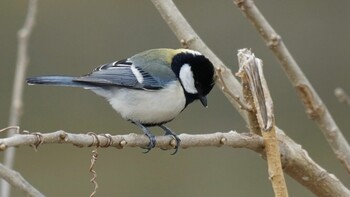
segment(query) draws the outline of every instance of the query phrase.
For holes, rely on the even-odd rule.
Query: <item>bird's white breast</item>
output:
[[[142,123],[155,124],[172,120],[184,109],[186,101],[183,90],[179,82],[177,81],[169,84],[166,88],[159,90],[139,90],[133,89],[119,88],[114,91],[113,92],[108,99],[110,103],[115,110],[120,113],[123,118],[129,120],[138,121]]]

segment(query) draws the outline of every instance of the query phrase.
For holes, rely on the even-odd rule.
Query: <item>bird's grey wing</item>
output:
[[[136,66],[130,61],[128,59],[102,65],[95,69],[91,73],[81,77],[74,78],[74,81],[86,83],[98,86],[115,86],[131,88],[136,89],[145,89],[154,90],[161,89],[165,84],[161,82],[140,67]]]

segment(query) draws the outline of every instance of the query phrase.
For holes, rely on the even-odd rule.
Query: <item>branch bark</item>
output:
[[[276,128],[277,138],[280,144],[280,148],[282,161],[282,167],[284,171],[291,177],[307,188],[317,196],[320,197],[346,197],[350,196],[350,190],[344,186],[339,179],[332,174],[329,173],[319,165],[311,159],[306,150],[303,149],[302,146],[296,143],[290,138],[286,135],[280,129]]]
[[[10,126],[15,125],[19,125],[22,113],[23,103],[23,93],[25,76],[28,65],[29,60],[28,56],[28,44],[31,33],[35,24],[35,20],[37,9],[38,0],[30,0],[28,3],[28,9],[26,18],[23,26],[18,32],[18,46],[16,67],[16,71],[14,79],[14,83],[12,97],[12,101],[10,109],[9,124]],[[13,165],[15,156],[15,149],[10,149],[5,152],[4,159],[4,165],[12,169]],[[10,197],[10,188],[6,181],[1,180],[1,197]],[[8,136],[14,135],[15,131],[13,130],[8,130]]]
[[[78,147],[89,147],[93,146],[102,147],[114,147],[120,149],[127,147],[146,147],[149,143],[149,139],[144,135],[132,133],[124,135],[119,135],[99,134],[99,135],[91,133],[85,134],[77,134],[69,133],[61,130],[56,132],[48,133],[17,134],[7,138],[0,138],[0,151],[3,151],[10,147],[18,147],[28,145],[36,148],[41,144],[64,143],[71,144]],[[262,138],[256,135],[247,133],[238,133],[234,131],[231,131],[226,133],[218,132],[210,134],[197,134],[199,135],[181,134],[177,136],[181,139],[181,148],[202,147],[214,146],[217,147],[225,145],[236,148],[247,148],[257,152],[263,153]],[[156,136],[156,147],[164,149],[173,149],[177,143],[171,136]]]
[[[259,10],[255,5],[253,0],[234,0],[234,2],[256,29],[264,40],[266,44],[274,54],[282,66],[291,83],[295,88],[306,109],[306,112],[310,119],[314,120],[322,132],[338,159],[343,165],[346,170],[350,173],[350,146],[325,105],[292,56],[283,42],[281,38],[268,22]]]
[[[334,175],[330,174],[311,159],[308,155],[306,151],[287,136],[281,130],[277,129],[277,138],[280,143],[280,147],[282,162],[282,167],[284,171],[311,191],[318,196],[323,197],[345,196],[344,197],[350,196],[350,192]],[[116,135],[112,136],[108,134],[77,134],[69,133],[61,130],[55,132],[47,133],[17,134],[11,137],[0,139],[0,150],[4,150],[9,147],[17,147],[30,145],[37,148],[39,145],[60,143],[71,144],[78,147],[89,147],[93,146],[106,147],[115,147],[119,149],[130,147],[145,147],[149,143],[148,138],[143,135],[134,133],[123,135]],[[181,134],[178,136],[181,140],[180,148],[207,147],[217,147],[224,146],[236,148],[246,148],[254,151],[260,154],[265,158],[263,137],[252,133],[239,133],[231,131],[226,133],[218,132],[210,134],[199,134],[195,135],[185,134]],[[156,136],[157,143],[156,146],[162,149],[173,149],[175,143],[171,137],[167,136]]]

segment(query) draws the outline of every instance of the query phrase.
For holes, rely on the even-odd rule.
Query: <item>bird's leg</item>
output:
[[[165,131],[165,135],[170,135],[174,137],[176,141],[175,150],[171,155],[172,155],[176,154],[180,145],[181,140],[180,139],[176,134],[167,127],[163,125],[159,125],[159,127],[163,129]]]
[[[148,150],[143,153],[148,153],[151,149],[155,147],[156,143],[156,140],[154,135],[144,126],[140,123],[135,121],[133,121],[134,124],[138,126],[138,127],[142,129],[143,133],[148,137],[150,141],[148,145],[145,149],[146,149]]]

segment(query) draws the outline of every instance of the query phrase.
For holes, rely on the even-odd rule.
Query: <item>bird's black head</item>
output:
[[[177,54],[173,57],[171,67],[174,72],[181,83],[185,93],[186,99],[186,106],[195,100],[199,99],[205,107],[207,106],[206,95],[210,92],[213,87],[215,82],[214,77],[214,67],[212,63],[203,55],[196,51],[189,50],[185,50]]]

